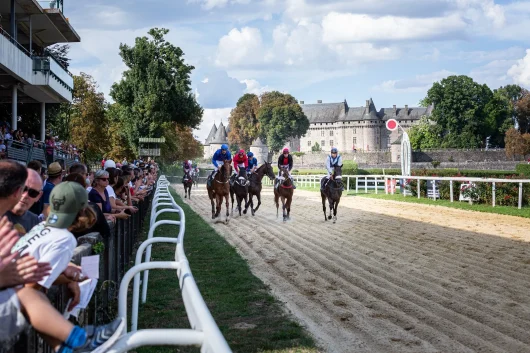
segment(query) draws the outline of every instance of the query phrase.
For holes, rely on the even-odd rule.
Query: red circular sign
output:
[[[397,129],[398,125],[397,121],[394,119],[390,119],[386,122],[386,126],[388,130],[392,131],[396,129]]]

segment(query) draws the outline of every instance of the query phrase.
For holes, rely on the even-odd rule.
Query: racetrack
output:
[[[316,338],[326,352],[530,352],[530,219],[422,205],[354,197],[343,198],[339,207],[337,223],[325,222],[319,193],[295,190],[290,221],[284,224],[277,216],[270,187],[262,195],[263,203],[255,216],[232,217],[229,224],[212,224],[247,260],[254,274],[270,286],[272,291]],[[192,200],[185,200],[211,224],[211,207],[204,185],[192,190]],[[182,195],[182,185],[174,185],[177,192]]]

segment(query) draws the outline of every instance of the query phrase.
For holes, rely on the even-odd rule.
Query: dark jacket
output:
[[[289,167],[288,169],[290,172],[293,166],[293,160],[291,154],[288,154],[287,160],[288,158],[288,163]],[[284,158],[283,154],[281,154],[278,159],[278,168],[281,169],[281,167],[284,163]]]

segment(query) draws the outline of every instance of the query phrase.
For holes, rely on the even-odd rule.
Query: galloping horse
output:
[[[191,198],[191,190],[193,183],[192,178],[189,172],[185,172],[184,177],[183,175],[182,183],[184,187],[184,190],[185,198]]]
[[[195,171],[194,171],[192,175],[192,179],[193,183],[197,189],[198,186],[199,180],[199,173]]]
[[[337,209],[342,193],[343,188],[342,177],[342,166],[335,165],[332,179],[322,178],[321,185],[325,185],[321,190],[321,194],[323,210],[326,221],[332,219],[332,210],[333,212],[333,223],[335,223],[337,219],[336,215],[337,213]],[[329,204],[329,216],[326,217],[326,198]]]
[[[245,208],[244,213],[246,214],[248,206],[250,206],[253,217],[261,204],[262,179],[266,174],[273,182],[275,179],[275,175],[271,163],[266,162],[257,168],[255,172],[251,174],[249,178],[250,184],[248,188],[249,197],[249,201]],[[253,208],[253,196],[257,197],[258,204],[257,204],[256,208]]]
[[[236,195],[237,203],[237,209],[239,212],[239,216],[241,216],[242,208],[241,204],[244,199],[245,201],[245,209],[243,213],[246,214],[248,205],[248,187],[246,179],[246,173],[245,169],[240,167],[239,170],[239,174],[234,178],[233,183],[230,187],[230,191],[232,210],[232,216],[233,214],[234,198],[234,194]]]
[[[221,210],[223,199],[225,199],[226,207],[226,218],[225,223],[228,223],[229,219],[229,198],[230,190],[229,179],[232,172],[231,161],[226,159],[223,164],[219,169],[216,175],[210,184],[207,184],[207,189],[209,197],[211,201],[212,209],[212,219],[219,217]],[[214,209],[214,198],[216,202],[215,211]]]
[[[279,199],[281,198],[282,203],[283,217],[284,222],[288,220],[290,215],[290,207],[294,191],[292,182],[289,176],[287,169],[283,169],[282,175],[279,179],[279,186],[274,188],[274,199],[277,209],[277,216],[278,218]]]

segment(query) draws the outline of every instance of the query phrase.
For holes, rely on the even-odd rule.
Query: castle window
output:
[[[291,140],[289,143],[289,147],[293,147],[293,143]]]
[[[333,132],[334,134],[333,130],[330,130],[329,135],[332,136],[333,136]]]
[[[353,134],[356,134],[357,133],[356,128],[353,128]]]
[[[311,141],[308,141],[308,147],[311,147]]]
[[[330,145],[331,147],[334,146],[334,141],[332,140],[330,140]]]
[[[321,130],[321,136],[325,136],[325,131],[323,130]]]
[[[357,138],[355,137],[353,137],[353,144],[356,144],[357,142]]]
[[[321,140],[321,147],[325,146],[325,140]]]

